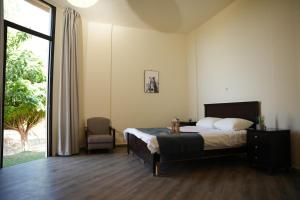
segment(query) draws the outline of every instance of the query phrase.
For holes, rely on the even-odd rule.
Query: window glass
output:
[[[50,36],[51,24],[51,7],[44,3],[38,0],[4,0],[4,19],[8,21],[12,22],[39,32]]]

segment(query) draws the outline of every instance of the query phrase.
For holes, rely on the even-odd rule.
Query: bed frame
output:
[[[228,103],[206,104],[204,105],[205,109],[205,117],[235,118],[241,118],[249,120],[254,122],[253,127],[255,127],[257,123],[258,116],[260,115],[260,103],[256,101],[249,102],[242,102]],[[127,151],[129,155],[131,151],[139,157],[146,163],[151,164],[153,173],[154,176],[159,175],[159,169],[162,162],[158,153],[151,154],[148,148],[146,143],[132,134],[127,133]],[[246,145],[238,148],[232,148],[213,150],[204,150],[203,156],[201,158],[221,157],[233,155],[246,153]],[[182,159],[177,161],[183,161]]]

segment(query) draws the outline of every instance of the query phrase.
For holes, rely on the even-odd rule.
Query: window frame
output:
[[[4,30],[3,61],[3,65],[2,78],[3,76],[2,85],[2,92],[1,107],[2,111],[1,116],[0,134],[1,142],[0,168],[3,168],[3,159],[4,137],[4,129],[3,125],[4,113],[5,85],[6,77],[6,63],[7,55],[6,51],[7,47],[7,32],[8,28],[12,28],[32,35],[49,41],[49,48],[48,69],[47,92],[47,151],[47,157],[52,157],[52,149],[53,145],[52,132],[53,110],[52,112],[53,104],[53,83],[54,61],[55,35],[56,15],[56,7],[49,3],[42,0],[36,0],[45,4],[51,8],[51,25],[50,36],[23,26],[9,21],[4,19]]]

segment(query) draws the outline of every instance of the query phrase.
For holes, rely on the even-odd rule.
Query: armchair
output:
[[[87,119],[87,127],[85,127],[86,141],[87,153],[91,150],[98,149],[113,149],[115,146],[115,129],[110,126],[110,119],[105,118],[101,117],[95,117]]]

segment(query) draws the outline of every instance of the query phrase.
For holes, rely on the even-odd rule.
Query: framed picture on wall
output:
[[[144,89],[145,93],[159,93],[159,73],[158,71],[150,70],[145,70],[144,75]]]

